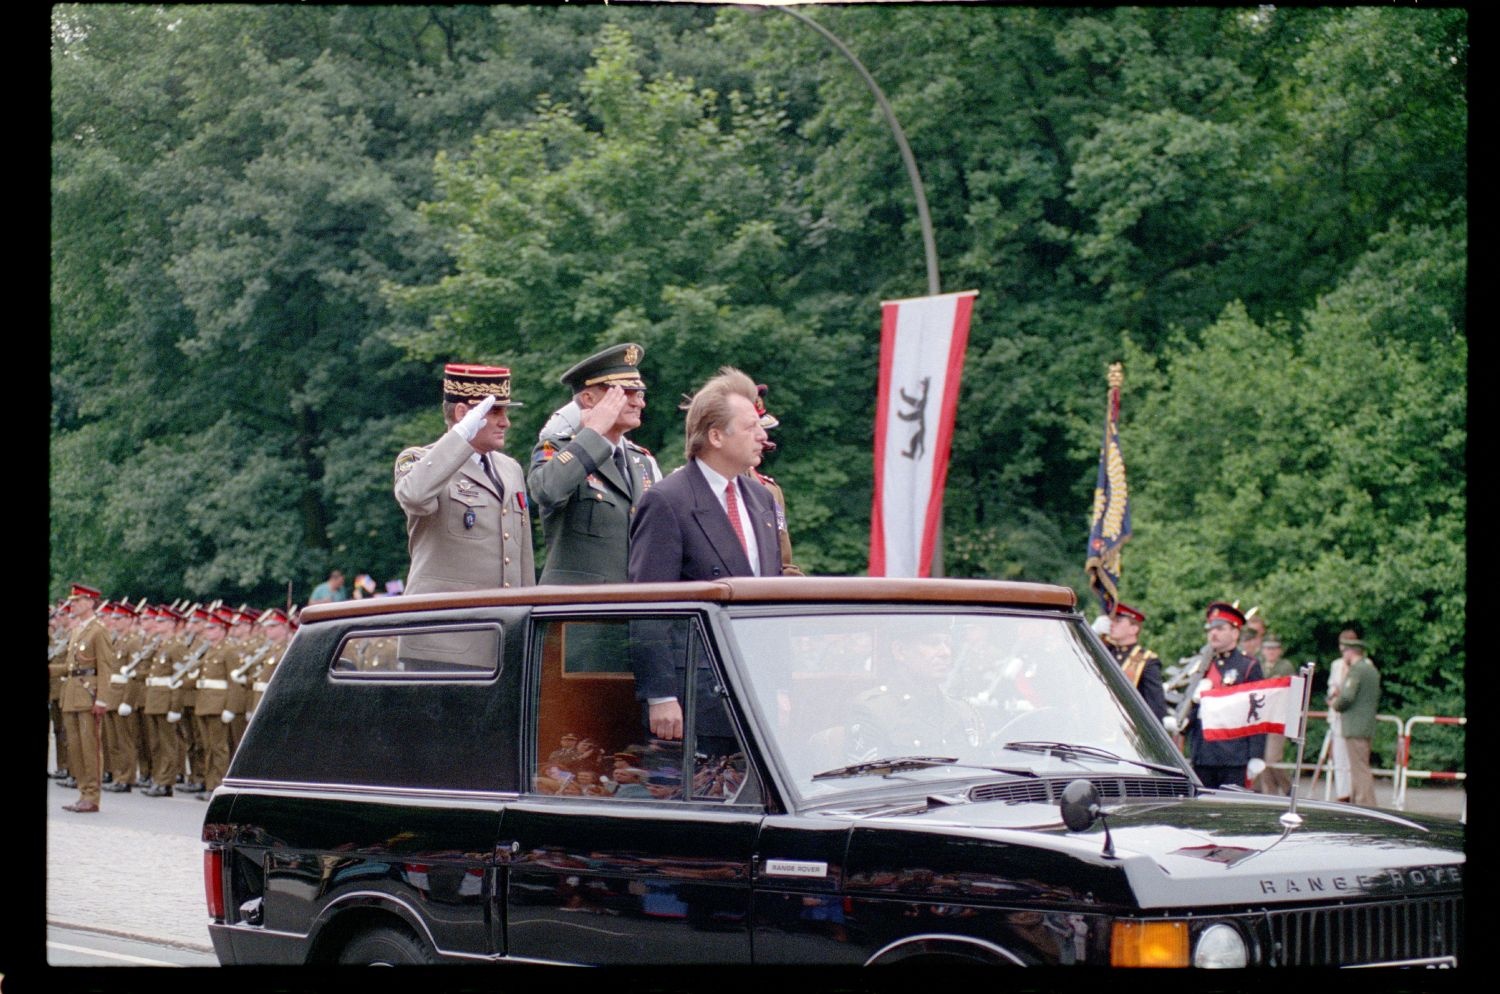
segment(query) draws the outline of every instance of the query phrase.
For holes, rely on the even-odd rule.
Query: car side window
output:
[[[533,641],[536,709],[533,792],[551,795],[643,800],[729,801],[735,798],[745,780],[746,758],[719,693],[701,634],[690,617],[617,619],[548,619],[537,623]],[[673,697],[684,707],[684,738],[661,738],[650,733],[647,702]],[[685,768],[684,755],[694,757]],[[694,747],[685,753],[685,741]]]
[[[491,678],[499,672],[503,634],[497,625],[490,624],[464,628],[444,628],[427,631],[404,629],[399,636],[389,632],[356,632],[344,640],[333,660],[333,670],[336,676],[390,676],[404,674],[416,674],[427,677]]]

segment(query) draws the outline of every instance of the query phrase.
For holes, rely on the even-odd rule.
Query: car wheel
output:
[[[388,966],[433,964],[439,961],[423,942],[404,929],[388,927],[376,927],[358,934],[342,950],[339,959],[340,965],[359,965]]]

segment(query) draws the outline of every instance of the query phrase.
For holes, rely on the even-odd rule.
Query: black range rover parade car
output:
[[[213,945],[222,964],[452,963],[727,964],[975,962],[1006,965],[1263,966],[1455,965],[1462,959],[1464,838],[1461,824],[1309,801],[1283,823],[1287,800],[1202,787],[1080,616],[1069,588],[989,581],[739,577],[710,583],[527,588],[346,602],[309,608],[206,814],[204,869]],[[638,677],[673,671],[685,718],[682,738],[653,738],[635,689]]]

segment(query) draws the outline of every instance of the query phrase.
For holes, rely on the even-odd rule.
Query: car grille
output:
[[[1426,898],[1410,898],[1397,902],[1269,912],[1272,966],[1341,966],[1441,959],[1450,956],[1456,964],[1462,958],[1463,900],[1459,895]]]
[[[1106,777],[1102,778],[1088,778],[1095,786],[1104,802],[1132,799],[1153,799],[1186,797],[1191,796],[1191,785],[1187,780],[1167,777]],[[971,801],[1000,801],[1006,803],[1059,803],[1068,784],[1079,778],[1019,780],[1002,783],[981,785],[970,790],[969,795]]]

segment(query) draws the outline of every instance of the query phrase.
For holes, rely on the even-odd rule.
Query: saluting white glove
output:
[[[118,713],[122,716],[128,716],[133,712],[133,708],[127,703],[122,702],[118,708]]]
[[[1247,768],[1248,778],[1253,779],[1261,774],[1264,770],[1266,766],[1264,759],[1258,758],[1253,758],[1248,761]]]
[[[493,394],[474,406],[453,426],[453,430],[460,434],[466,441],[472,441],[485,421],[485,417],[496,403],[496,398]]]
[[[227,709],[222,711],[220,716],[223,723],[230,723],[234,719],[235,713]]]
[[[174,711],[169,711],[166,715],[167,721],[170,723],[175,723],[181,720],[183,716],[182,713]]]
[[[1173,735],[1177,734],[1179,730],[1176,716],[1168,714],[1162,718],[1162,723],[1165,729],[1168,733]]]

